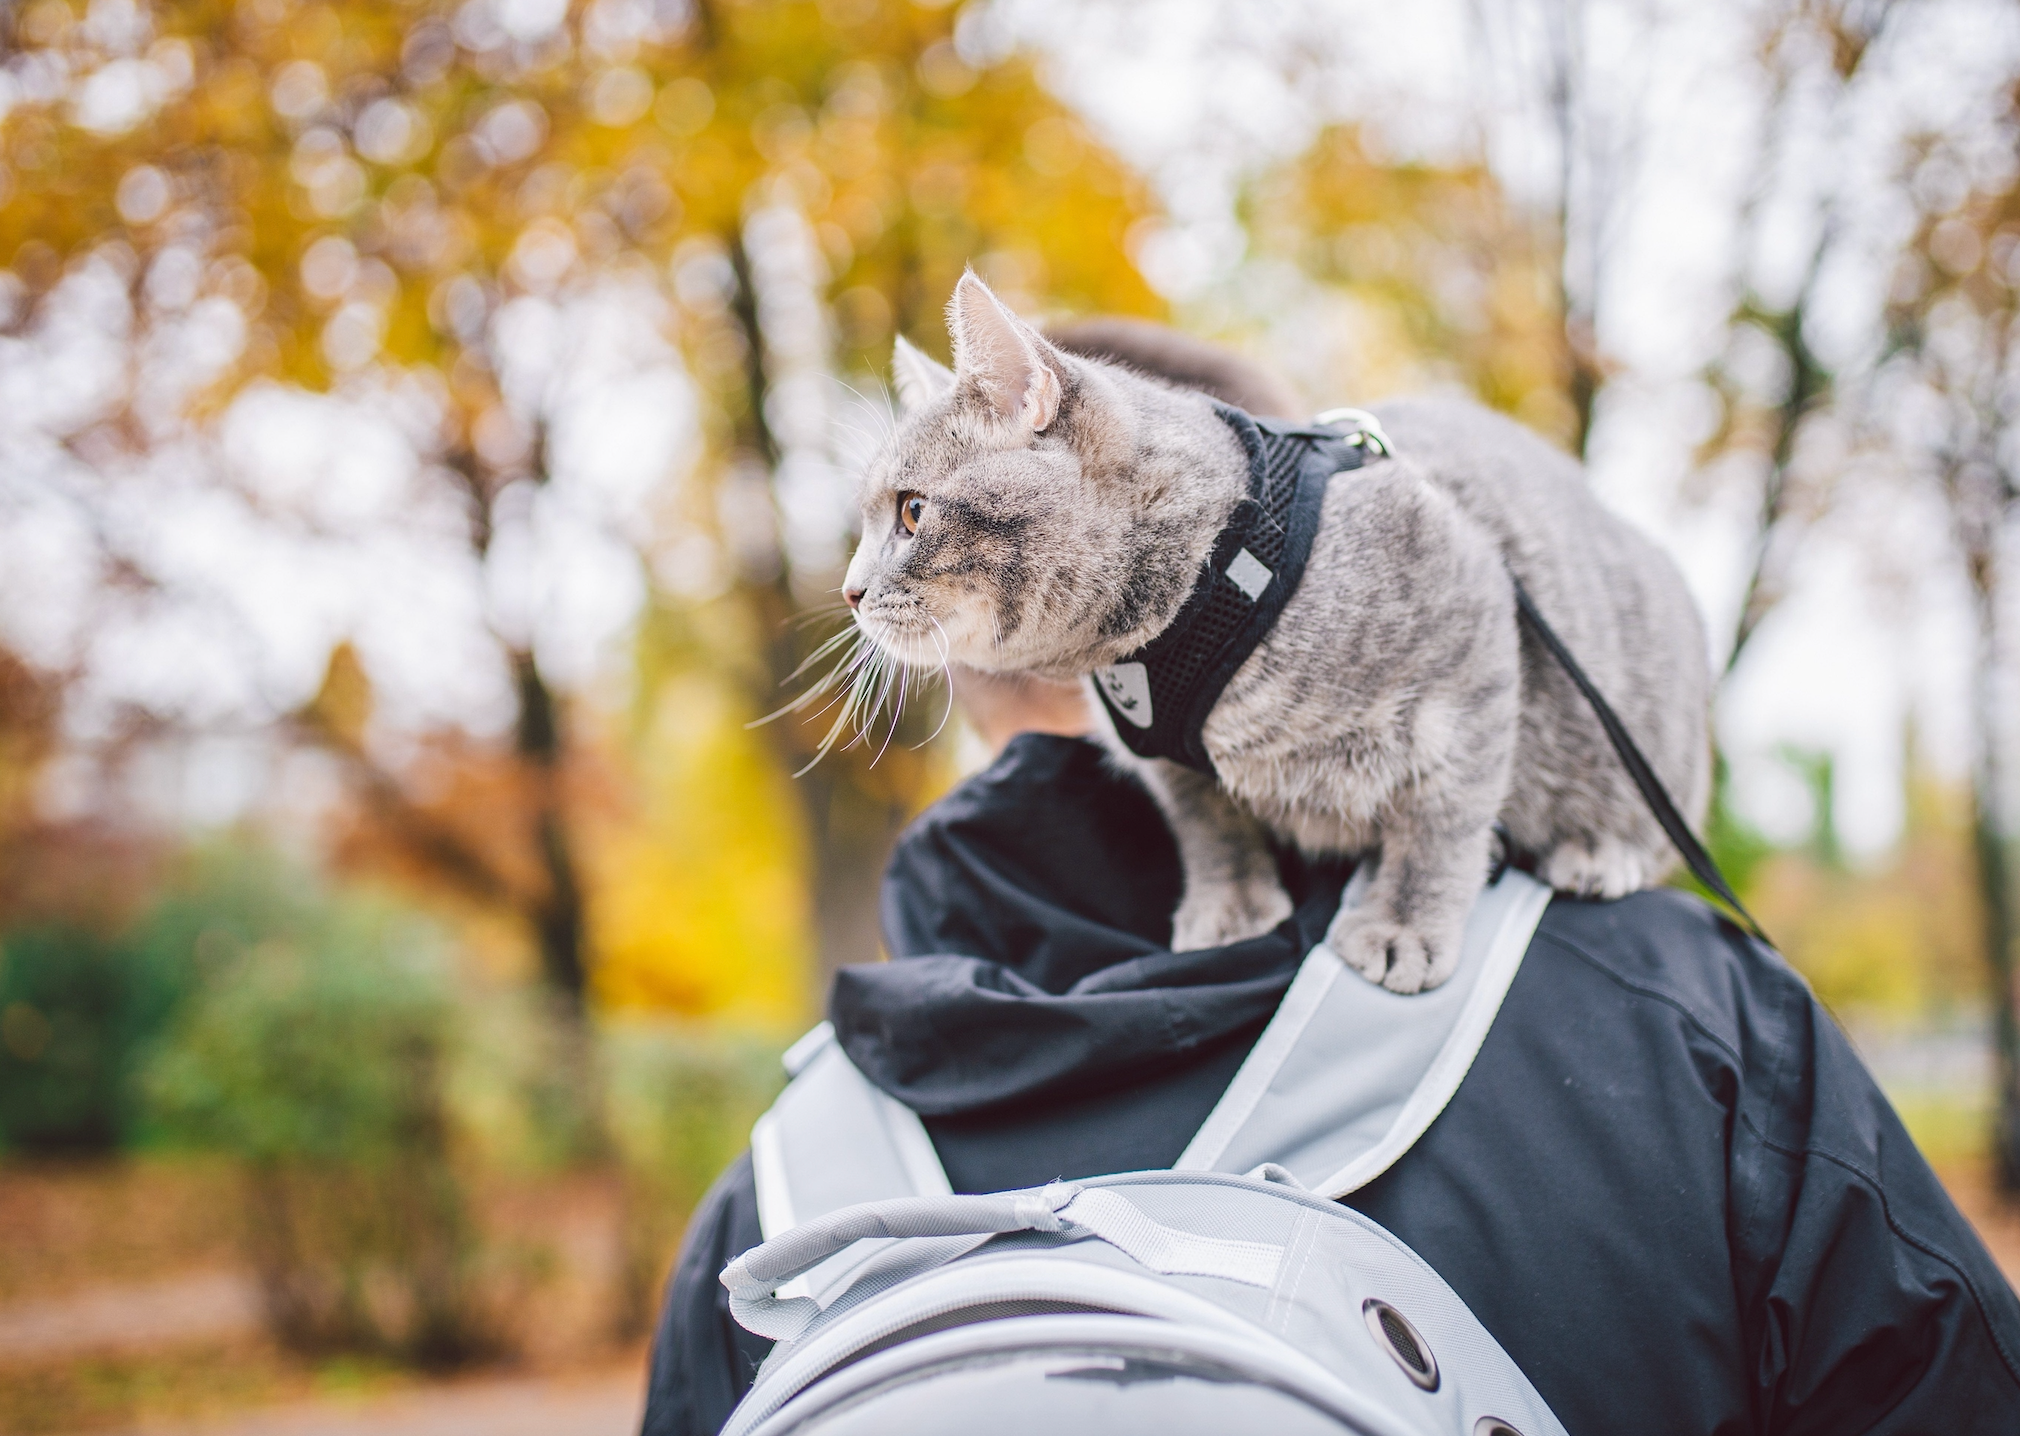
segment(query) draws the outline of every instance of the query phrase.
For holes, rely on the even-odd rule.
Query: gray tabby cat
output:
[[[1420,399],[1377,408],[1395,454],[1330,483],[1306,573],[1272,630],[1232,677],[1202,730],[1219,782],[1181,765],[1114,752],[1143,778],[1170,821],[1185,869],[1172,946],[1184,951],[1258,936],[1291,914],[1265,835],[1315,854],[1379,853],[1363,900],[1334,918],[1326,943],[1363,976],[1403,993],[1435,986],[1451,975],[1465,918],[1492,861],[1496,819],[1552,887],[1612,898],[1653,883],[1673,864],[1671,848],[1570,681],[1516,624],[1511,569],[1591,674],[1693,820],[1709,797],[1707,648],[1691,599],[1670,560],[1592,498],[1578,464],[1514,423],[1463,401]],[[939,366],[900,339],[894,361],[903,421],[861,481],[863,535],[844,584],[862,633],[899,662],[936,667],[946,658],[989,671],[1083,677],[1142,646],[1174,619],[1249,480],[1245,453],[1208,398],[1121,366],[1067,353],[1016,317],[971,273],[950,302],[955,368]]]

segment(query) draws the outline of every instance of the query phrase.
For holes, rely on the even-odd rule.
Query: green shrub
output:
[[[320,885],[310,876],[257,849],[222,847],[205,851],[116,949],[143,970],[181,971],[187,995],[169,1009],[136,1083],[150,1139],[233,1156],[245,1174],[244,1238],[275,1336],[298,1351],[365,1351],[439,1365],[496,1353],[534,1316],[533,1285],[546,1262],[540,1249],[511,1249],[481,1227],[471,1193],[502,1175],[547,1174],[588,1161],[620,1168],[624,1201],[622,1261],[612,1298],[615,1327],[633,1333],[647,1323],[688,1214],[712,1180],[746,1144],[751,1125],[783,1083],[775,1046],[672,1024],[624,1019],[591,1031],[536,989],[489,989],[459,977],[450,940],[439,928],[396,904]]]
[[[15,930],[0,937],[0,1137],[8,1147],[36,1151],[104,1150],[130,1139],[139,1126],[140,1107],[136,1081],[145,1051],[192,983],[188,957],[127,939],[111,939],[74,924],[55,923]]]
[[[76,923],[51,923],[0,934],[0,1136],[11,1147],[33,1150],[100,1150],[146,1138],[149,1106],[140,1089],[152,1046],[205,973],[225,966],[256,942],[312,929],[325,918],[315,887],[269,852],[231,840],[187,852],[179,875],[126,930],[113,937]]]
[[[419,1142],[441,1146],[441,1088],[454,1014],[442,943],[435,931],[398,910],[354,899],[336,901],[252,942],[212,974],[152,1064],[149,1081],[154,1113],[168,1135],[184,1143],[232,1153],[253,1162],[373,1163],[394,1160]]]
[[[163,909],[155,927],[162,943],[195,942],[207,952],[205,980],[172,1024],[150,1064],[145,1084],[155,1125],[171,1141],[234,1155],[244,1163],[248,1189],[246,1242],[261,1279],[270,1325],[280,1339],[301,1350],[375,1350],[434,1364],[486,1355],[501,1342],[499,1273],[487,1268],[454,1150],[453,1125],[445,1095],[461,1035],[449,948],[441,932],[400,907],[353,895],[325,895],[307,878],[266,862],[233,867],[223,881]]]

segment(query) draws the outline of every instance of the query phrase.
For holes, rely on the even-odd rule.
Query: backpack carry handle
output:
[[[962,1195],[902,1198],[854,1204],[797,1226],[733,1259],[718,1278],[729,1293],[732,1316],[749,1331],[783,1341],[797,1337],[821,1310],[810,1296],[779,1300],[777,1289],[861,1240],[885,1238],[935,1238],[981,1236],[1024,1230],[1056,1232],[1065,1226],[1059,1212],[1082,1193],[1078,1184],[1054,1183],[1044,1188],[997,1195]]]
[[[726,1266],[719,1278],[732,1295],[768,1294],[856,1242],[867,1239],[985,1235],[1018,1230],[1057,1231],[1063,1227],[1059,1212],[1082,1191],[1078,1184],[1055,1183],[1044,1188],[1003,1194],[899,1198],[855,1204],[806,1222],[740,1255]]]
[[[729,1293],[732,1316],[750,1332],[788,1341],[803,1333],[822,1309],[811,1296],[779,1300],[777,1289],[860,1240],[880,1238],[942,1238],[985,1237],[1015,1231],[1063,1232],[1096,1238],[1125,1253],[1144,1268],[1161,1274],[1214,1277],[1268,1290],[1276,1281],[1285,1252],[1281,1245],[1200,1235],[1157,1222],[1119,1193],[1058,1181],[1044,1188],[997,1195],[906,1198],[858,1204],[810,1221],[739,1256],[725,1267],[719,1278]]]

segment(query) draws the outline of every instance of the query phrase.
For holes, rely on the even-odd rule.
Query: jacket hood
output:
[[[1167,945],[1183,878],[1173,838],[1148,793],[1085,740],[1027,733],[1011,741],[997,761],[927,810],[898,841],[880,896],[889,962],[842,968],[830,994],[830,1016],[846,1053],[873,1082],[925,1117],[978,1113],[1034,1097],[1097,1091],[1150,1078],[1223,1043],[1252,1040],[1273,1014],[1307,952],[1323,938],[1351,866],[1308,864],[1287,852],[1278,859],[1297,911],[1267,935],[1225,947],[1174,954]]]

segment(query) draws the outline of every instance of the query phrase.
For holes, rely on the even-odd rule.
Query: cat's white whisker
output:
[[[954,704],[950,654],[951,644],[939,619],[929,616],[937,635],[937,642],[940,652],[940,662],[939,673],[947,689],[946,701],[941,718],[932,733],[916,745],[915,749],[929,745],[940,737],[950,719]]]
[[[898,728],[904,704],[910,672],[908,665],[899,662],[896,666],[897,686],[895,700],[889,709],[888,720],[883,740],[871,762],[872,768],[881,760]]]
[[[852,641],[858,644],[866,642],[868,637],[852,625],[849,629],[842,630],[824,641],[811,652],[782,682],[789,682],[803,675],[811,668],[843,645]]]
[[[835,689],[834,696],[813,716],[817,717],[840,704],[840,709],[809,762],[793,774],[795,778],[804,775],[826,757],[849,726],[858,710],[866,676],[873,672],[882,657],[881,650],[863,634],[864,641],[845,663],[838,663],[816,690]]]
[[[823,603],[809,608],[789,621],[797,628],[809,627],[818,622],[848,615],[849,611],[846,605],[839,597],[839,590],[835,590],[837,597],[833,602]]]
[[[797,715],[816,720],[841,703],[836,725],[845,725],[851,711],[857,679],[866,665],[875,661],[880,651],[872,638],[853,624],[824,641],[784,680],[789,682],[803,674],[827,656],[846,645],[848,649],[808,688],[775,711],[746,725],[752,729],[788,715]],[[817,762],[830,750],[840,730],[834,726],[818,747],[813,762]]]

